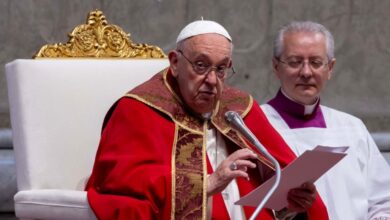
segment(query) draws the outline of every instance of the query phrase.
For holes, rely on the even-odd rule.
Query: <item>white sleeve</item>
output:
[[[368,157],[367,164],[367,169],[366,176],[367,174],[368,198],[368,219],[373,220],[380,220],[390,219],[390,167],[380,152],[371,135],[367,132],[367,143],[369,155],[366,156]]]

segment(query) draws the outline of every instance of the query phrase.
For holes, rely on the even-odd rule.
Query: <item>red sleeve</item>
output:
[[[86,188],[90,205],[99,219],[109,220],[114,219],[165,219],[170,218],[171,194],[171,159],[175,128],[174,124],[169,118],[140,102],[131,98],[122,98],[108,116],[107,122],[103,131],[92,174]]]

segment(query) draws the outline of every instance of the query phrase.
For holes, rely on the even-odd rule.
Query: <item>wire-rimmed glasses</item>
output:
[[[215,71],[217,77],[221,79],[224,79],[229,78],[235,74],[235,71],[233,67],[228,67],[227,65],[213,66],[210,65],[205,62],[201,61],[193,62],[188,58],[187,58],[181,50],[177,50],[191,65],[195,73],[197,73],[199,75],[203,75],[205,76],[213,70]]]
[[[326,62],[323,60],[319,58],[315,58],[306,60],[302,59],[294,58],[283,60],[281,58],[277,58],[275,59],[293,69],[299,70],[297,69],[302,69],[305,63],[307,63],[312,70],[320,70],[329,64],[329,63],[327,60]]]

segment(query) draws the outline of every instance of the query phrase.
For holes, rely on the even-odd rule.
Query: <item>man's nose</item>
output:
[[[309,62],[303,62],[302,65],[300,72],[300,75],[304,77],[304,78],[308,78],[308,77],[312,76],[313,73]]]
[[[207,74],[206,77],[206,82],[210,84],[215,85],[217,84],[217,80],[218,80],[216,69],[212,68]]]

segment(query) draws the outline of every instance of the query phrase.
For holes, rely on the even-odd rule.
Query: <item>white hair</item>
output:
[[[321,24],[310,21],[294,21],[284,26],[279,30],[277,35],[275,39],[274,38],[273,52],[273,56],[277,58],[279,58],[281,55],[283,51],[284,37],[286,33],[301,32],[315,33],[319,33],[323,34],[326,40],[326,44],[327,52],[328,59],[333,59],[334,57],[334,39],[332,35],[329,30],[322,25]]]

